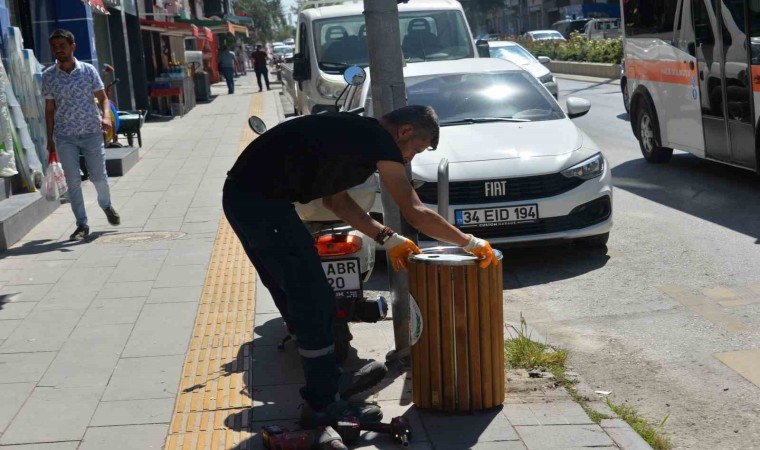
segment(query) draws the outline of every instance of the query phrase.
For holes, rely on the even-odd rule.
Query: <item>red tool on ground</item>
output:
[[[292,431],[275,425],[262,427],[261,433],[264,449],[269,450],[348,450],[348,447],[344,445],[340,435],[331,427],[321,427],[315,430],[310,430]]]
[[[335,428],[338,433],[343,439],[345,443],[350,444],[359,439],[361,431],[370,431],[389,435],[398,443],[405,447],[409,446],[412,438],[411,427],[409,420],[401,415],[392,419],[390,423],[372,422],[374,423],[361,423],[357,418],[353,417],[346,418],[339,420]]]

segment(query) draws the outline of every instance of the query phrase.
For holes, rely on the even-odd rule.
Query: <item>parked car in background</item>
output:
[[[540,81],[555,98],[558,98],[558,86],[555,77],[548,67],[543,65],[551,61],[548,57],[540,56],[537,58],[517,43],[509,41],[489,41],[489,50],[491,58],[501,58],[511,62],[521,67],[529,72]]]
[[[530,31],[524,34],[524,37],[531,40],[536,41],[554,40],[559,41],[566,41],[565,37],[559,32],[555,30],[537,30],[533,31]]]
[[[461,60],[428,62],[407,65],[403,70],[409,104],[430,105],[437,111],[441,126],[439,144],[436,151],[425,151],[412,160],[413,184],[422,202],[436,210],[438,202],[438,168],[443,157],[449,160],[449,221],[463,231],[499,244],[536,241],[571,241],[584,246],[605,246],[612,226],[612,188],[610,167],[597,145],[570,120],[588,113],[590,105],[585,99],[567,98],[567,113],[530,73],[513,63],[497,58],[466,58]],[[366,114],[374,115],[370,89],[361,91]],[[420,241],[432,240],[421,235]]]
[[[280,60],[280,62],[291,63],[293,59],[294,51],[294,47],[290,45],[284,45],[274,46],[273,49],[273,58],[275,61]]]
[[[601,19],[592,19],[584,26],[584,32],[589,39],[601,39],[618,38],[622,36],[621,26],[619,18],[605,18]]]
[[[295,42],[294,38],[288,38],[283,41],[283,43],[286,45],[294,46]]]
[[[571,33],[576,32],[583,33],[586,24],[590,19],[571,19],[563,20],[556,22],[552,25],[552,29],[553,29],[561,33],[566,39],[570,38]]]

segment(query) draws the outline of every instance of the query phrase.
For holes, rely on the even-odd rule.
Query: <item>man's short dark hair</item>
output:
[[[429,106],[419,105],[409,105],[395,110],[383,116],[383,119],[396,126],[405,125],[412,125],[416,132],[431,140],[431,146],[433,150],[437,148],[439,137],[439,122],[437,114],[433,108]]]
[[[68,30],[64,29],[56,29],[50,34],[49,39],[49,43],[51,43],[53,39],[63,38],[72,46],[75,42],[75,38],[72,32]]]

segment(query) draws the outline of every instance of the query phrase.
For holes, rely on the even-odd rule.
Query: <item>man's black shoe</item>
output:
[[[362,403],[363,404],[351,404],[344,400],[337,400],[321,410],[317,412],[307,404],[302,405],[302,411],[300,421],[301,426],[305,428],[333,425],[340,419],[348,417],[356,417],[360,422],[367,423],[380,422],[383,417],[382,411],[378,405]]]
[[[108,207],[103,209],[107,217],[109,224],[116,226],[116,225],[120,225],[120,216],[111,205]]]
[[[69,240],[72,241],[79,241],[85,239],[89,236],[89,227],[85,226],[78,226],[73,234],[71,235],[70,236]]]
[[[354,372],[342,373],[340,381],[340,394],[342,399],[347,400],[355,395],[365,392],[378,385],[386,375],[388,371],[387,367],[383,363],[376,361],[372,361]]]

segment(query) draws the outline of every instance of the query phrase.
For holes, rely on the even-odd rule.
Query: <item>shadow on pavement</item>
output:
[[[613,168],[613,182],[616,187],[674,209],[752,237],[756,239],[756,244],[760,244],[760,180],[754,172],[698,158],[688,154],[676,154],[668,164],[649,164],[643,159],[632,160]]]
[[[539,246],[529,246],[509,248],[498,248],[504,253],[503,270],[504,290],[510,290],[544,284],[561,280],[571,279],[604,267],[610,259],[606,247],[596,249],[577,247],[572,244],[548,244]]]
[[[574,278],[604,267],[610,259],[606,248],[592,249],[577,247],[571,244],[559,243],[525,244],[519,246],[496,246],[504,255],[503,265],[504,269],[503,276],[505,290],[516,289],[562,280]],[[385,292],[389,290],[388,283],[388,273],[384,253],[378,253],[375,269],[370,279],[365,285],[365,290]]]
[[[91,233],[87,239],[79,241],[58,241],[50,239],[29,241],[19,246],[0,252],[0,260],[12,256],[31,255],[54,252],[70,252],[80,245],[85,245],[94,241],[101,236],[109,234],[117,233],[117,231],[96,231]]]
[[[616,116],[616,117],[621,120],[628,122],[630,122],[630,117],[628,113],[622,113]]]

